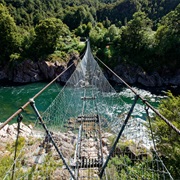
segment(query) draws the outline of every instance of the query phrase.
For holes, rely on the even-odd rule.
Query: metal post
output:
[[[104,164],[103,164],[102,168],[100,172],[100,178],[102,178],[102,176],[107,165],[113,153],[120,138],[125,128],[125,126],[126,126],[129,119],[133,111],[135,105],[139,97],[140,96],[136,96],[133,104],[132,105],[130,110],[123,124],[117,137],[112,147],[108,157],[107,158]]]
[[[15,145],[15,146],[14,161],[12,171],[12,175],[11,179],[13,180],[14,178],[16,164],[17,150],[19,137],[20,129],[20,124],[23,118],[24,117],[20,114],[18,114],[17,123],[18,123],[17,126],[17,135]]]
[[[45,130],[47,134],[55,148],[58,153],[64,164],[68,170],[71,176],[74,180],[76,180],[76,179],[72,171],[66,162],[61,152],[58,148],[52,136],[51,135],[51,134],[44,123],[44,122],[40,114],[35,105],[35,103],[34,99],[31,99],[29,100],[30,104],[35,112],[41,124]]]

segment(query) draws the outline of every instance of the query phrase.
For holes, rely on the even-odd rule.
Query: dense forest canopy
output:
[[[130,20],[135,12],[139,11],[143,11],[147,14],[149,18],[153,20],[155,27],[160,19],[175,8],[179,4],[179,0],[101,0],[97,1],[93,0],[87,0],[83,1],[77,0],[72,1],[72,0],[65,1],[61,0],[25,0],[27,1],[20,0],[16,0],[12,1],[8,0],[0,0],[0,3],[4,4],[8,9],[10,13],[14,18],[17,25],[30,26],[30,25],[34,26],[41,20],[46,18],[53,17],[59,18],[63,21],[67,19],[70,15],[74,15],[74,19],[82,23],[86,21],[94,21],[101,22],[109,18],[112,24],[123,24]],[[73,23],[69,23],[68,26]],[[85,15],[85,17],[82,16]]]
[[[1,18],[0,23],[0,37],[1,43],[0,52],[1,50],[0,64],[14,63],[29,58],[34,61],[43,60],[60,60],[68,58],[68,53],[79,52],[84,48],[80,42],[80,37],[90,37],[92,47],[95,54],[102,59],[112,67],[116,66],[119,62],[119,59],[125,63],[138,64],[147,71],[151,71],[155,69],[161,71],[163,67],[174,71],[180,67],[179,57],[180,37],[180,27],[179,23],[180,5],[180,0],[98,0],[100,1],[90,0],[81,1],[79,0],[69,0],[65,1],[59,0],[12,0],[0,0],[0,14]]]

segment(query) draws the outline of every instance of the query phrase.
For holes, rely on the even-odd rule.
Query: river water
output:
[[[9,86],[0,86],[0,122],[3,122],[15,112],[44,87],[48,83],[37,82],[39,83],[26,84],[28,85],[13,86],[7,85]],[[38,97],[35,99],[36,105],[40,113],[44,112],[53,100],[58,94],[61,90],[62,88],[63,87],[56,83],[54,83]],[[154,106],[155,108],[159,105],[160,100],[164,98],[163,96],[156,95],[144,90],[135,88],[136,91],[143,97],[150,102],[150,104]],[[127,104],[131,104],[133,101],[134,95],[130,90],[122,87],[119,93],[122,98]],[[28,106],[22,114],[23,114],[24,118],[24,122],[34,122],[36,118],[35,114],[30,106]],[[144,107],[143,106],[141,102],[138,102],[138,104],[135,109],[135,112],[138,116],[143,118],[143,114],[142,112]],[[16,118],[15,120],[14,118],[12,122],[16,122]]]

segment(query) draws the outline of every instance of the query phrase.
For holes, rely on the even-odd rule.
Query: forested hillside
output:
[[[70,53],[82,52],[84,46],[80,41],[80,37],[90,37],[92,48],[95,54],[110,66],[114,67],[118,65],[120,61],[124,63],[140,65],[144,70],[148,72],[156,70],[163,74],[165,70],[175,72],[180,66],[179,56],[180,40],[180,0],[101,0],[97,1],[93,0],[87,0],[83,1],[77,0],[69,0],[65,1],[61,0],[16,0],[12,1],[8,0],[0,0],[0,53],[1,51],[0,59],[1,69],[8,64],[13,65],[21,62],[26,59],[30,59],[34,61],[48,60],[51,61],[67,61]]]
[[[137,11],[143,11],[147,14],[149,18],[153,20],[154,24],[157,25],[157,22],[165,15],[171,11],[175,9],[175,7],[179,4],[179,0],[101,0],[97,1],[93,0],[88,0],[84,1],[76,0],[72,1],[72,0],[67,1],[59,0],[50,0],[52,1],[44,0],[26,0],[28,1],[18,0],[11,1],[5,0],[0,0],[0,2],[6,6],[11,14],[15,20],[17,25],[29,26],[33,26],[37,24],[41,20],[46,18],[53,17],[60,18],[64,22],[70,27],[72,28],[76,27],[82,23],[92,22],[102,22],[108,19],[111,21],[111,24],[121,25],[124,24],[131,19],[133,14]]]

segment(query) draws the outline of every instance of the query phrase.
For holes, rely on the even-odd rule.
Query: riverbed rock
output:
[[[8,124],[3,127],[0,131],[0,140],[4,142],[9,141],[7,142],[14,141],[16,139],[17,135],[17,125],[18,127],[17,123],[13,123],[15,124],[9,125]],[[28,138],[29,134],[30,135],[32,131],[32,126],[26,126],[26,125],[22,123],[20,124],[19,135],[24,137],[27,138]],[[0,125],[2,124],[1,122]]]
[[[142,71],[140,67],[134,67],[129,65],[123,64],[121,64],[119,65],[114,68],[114,72],[119,76],[125,81],[128,83],[133,84],[137,82],[138,74],[138,73]],[[122,81],[117,78],[117,77],[113,75],[112,78],[112,80],[118,83],[118,84],[122,84]]]
[[[73,62],[73,64],[59,79],[58,77],[58,81],[60,81],[64,83],[66,82],[74,71],[76,67],[79,56],[76,54],[72,54],[70,57],[70,58],[69,62],[61,62],[61,63],[57,61],[56,62],[44,61],[35,62],[31,60],[25,60],[21,63],[15,65],[12,72],[8,74],[7,75],[6,71],[2,69],[4,68],[0,68],[0,80],[3,79],[7,78],[12,81],[18,83],[23,83],[38,82],[44,80],[52,80],[65,70],[66,66],[69,67]]]
[[[169,83],[174,86],[180,86],[180,70],[178,70],[175,75],[171,76],[169,80]]]
[[[137,82],[138,83],[147,87],[159,87],[163,85],[163,80],[157,72],[154,72],[150,75],[146,73],[143,73],[142,75],[142,73],[138,75]]]
[[[38,62],[39,68],[42,74],[44,80],[51,80],[53,79],[62,72],[65,68],[65,64],[63,64],[63,65],[58,62],[52,62],[44,61],[40,61],[42,62]]]
[[[13,69],[13,74],[12,81],[18,83],[22,83],[37,82],[42,80],[41,72],[40,71],[39,67],[37,63],[30,60],[26,60],[21,63],[15,66],[14,71]]]
[[[180,86],[180,70],[178,70],[175,72],[169,72],[171,71],[166,68],[168,67],[162,67],[162,68],[161,72],[154,71],[150,72],[147,72],[143,70],[140,66],[134,65],[134,66],[127,64],[123,64],[123,63],[118,65],[114,68],[114,72],[127,83],[133,85],[137,84],[140,85],[147,87],[153,87],[172,86]],[[116,76],[109,73],[108,74],[108,78],[118,84],[123,84],[123,82],[118,78]]]
[[[4,69],[0,69],[0,80],[3,80],[8,78],[6,71]]]

